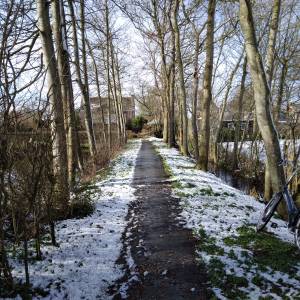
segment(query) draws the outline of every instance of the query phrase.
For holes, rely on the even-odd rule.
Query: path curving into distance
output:
[[[136,189],[135,193],[136,199],[130,209],[129,216],[130,221],[123,236],[123,256],[130,251],[134,264],[128,271],[126,276],[122,279],[126,286],[127,299],[155,299],[166,300],[195,299],[199,300],[211,298],[208,290],[206,274],[204,265],[196,261],[195,250],[198,242],[193,236],[191,231],[183,227],[178,217],[181,211],[179,200],[171,195],[171,185],[164,170],[162,161],[150,141],[143,141],[136,163],[133,185]],[[122,292],[116,295],[113,299],[121,299]]]

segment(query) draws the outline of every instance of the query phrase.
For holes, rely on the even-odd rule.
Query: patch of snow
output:
[[[288,297],[293,298],[300,295],[300,261],[295,267],[297,271],[295,275],[286,274],[269,268],[262,270],[255,264],[250,266],[246,264],[245,255],[251,257],[253,253],[239,246],[227,246],[224,240],[227,236],[234,237],[239,235],[237,229],[243,226],[254,228],[264,206],[253,198],[232,187],[229,186],[213,174],[195,169],[195,163],[193,159],[181,155],[178,150],[166,146],[161,139],[154,138],[150,138],[156,149],[169,167],[172,174],[171,180],[177,182],[179,186],[174,185],[173,191],[174,197],[179,197],[182,208],[182,212],[178,222],[182,225],[193,230],[197,236],[198,229],[203,229],[208,237],[213,239],[216,247],[220,247],[224,250],[224,254],[211,254],[201,251],[201,246],[197,253],[200,259],[207,264],[214,258],[218,258],[224,265],[224,269],[228,275],[233,275],[246,278],[249,286],[240,288],[241,291],[245,292],[250,299],[257,299],[262,296],[261,288],[253,283],[253,279],[257,274],[263,279],[266,286],[263,290],[267,291],[263,296],[272,296],[275,300],[279,296],[272,292],[272,286],[276,286]],[[290,243],[294,243],[294,236],[288,230],[287,225],[284,221],[274,218],[267,226],[267,231],[282,240]],[[212,288],[217,299],[226,299],[222,291],[219,287],[215,286]],[[236,258],[230,258],[230,253]]]
[[[58,222],[56,228],[57,241],[60,247],[42,246],[42,252],[45,257],[43,261],[35,261],[29,265],[30,278],[33,285],[50,293],[45,299],[111,299],[106,290],[111,284],[123,275],[123,270],[115,263],[119,256],[122,247],[121,236],[127,224],[125,218],[128,212],[128,204],[135,199],[134,193],[135,189],[131,186],[136,160],[141,144],[139,139],[128,143],[127,150],[113,161],[111,171],[105,180],[97,179],[96,184],[96,190],[92,196],[95,203],[95,210],[93,214],[81,219],[71,219]],[[13,269],[13,276],[18,279],[23,280],[24,276],[23,264],[18,260],[10,258]],[[128,260],[133,266],[133,261],[129,254]]]

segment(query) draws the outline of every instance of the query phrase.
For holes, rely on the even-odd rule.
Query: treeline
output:
[[[144,57],[154,82],[141,81],[142,92],[139,98],[143,112],[160,121],[163,131],[163,137],[170,147],[178,146],[184,155],[192,155],[195,159],[198,168],[207,172],[209,167],[220,163],[224,148],[222,142],[229,130],[225,125],[234,129],[232,161],[223,161],[234,170],[241,167],[241,148],[244,141],[249,135],[250,125],[252,143],[248,162],[258,161],[257,152],[259,141],[263,140],[267,156],[265,186],[265,198],[269,199],[272,193],[282,189],[285,183],[285,172],[290,172],[296,167],[299,155],[297,141],[299,134],[299,1],[252,1],[248,0],[232,1],[220,1],[212,0],[198,1],[160,0],[142,1],[129,1],[121,7],[143,36],[145,52]],[[290,140],[290,151],[281,153],[279,142],[280,136]],[[297,196],[300,190],[297,177],[293,183],[293,190]],[[293,164],[286,170],[283,166],[282,159],[288,158]]]
[[[82,201],[77,193],[81,190],[82,181],[88,176],[93,176],[103,163],[108,162],[126,141],[125,118],[123,112],[122,90],[126,64],[126,47],[120,45],[124,32],[121,26],[115,24],[116,12],[114,4],[107,0],[76,1],[70,0],[57,0],[53,1],[41,0],[5,0],[0,3],[0,189],[0,297],[16,289],[9,261],[9,255],[16,255],[22,245],[26,287],[30,288],[28,242],[34,242],[35,258],[42,259],[41,236],[48,232],[52,244],[56,247],[55,222],[60,219],[71,217],[79,210],[78,203],[83,201],[88,208],[81,208],[90,212],[92,208],[87,198]],[[92,94],[97,98],[97,114],[93,116],[91,101]],[[19,132],[25,122],[30,122],[30,131]],[[83,120],[85,133],[80,132],[79,114]],[[88,148],[88,154],[83,150]],[[98,124],[98,131],[94,123]]]

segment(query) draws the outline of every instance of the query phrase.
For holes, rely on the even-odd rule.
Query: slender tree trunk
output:
[[[105,3],[105,14],[106,34],[106,67],[107,85],[107,89],[108,101],[107,106],[108,106],[107,110],[108,124],[108,144],[109,154],[111,154],[112,144],[112,137],[111,116],[111,92],[110,71],[110,67],[109,63],[110,59],[110,39],[109,18],[109,14],[108,1],[106,0]]]
[[[281,163],[281,153],[278,136],[276,129],[273,122],[270,105],[270,92],[261,56],[258,50],[253,18],[251,4],[250,0],[240,0],[240,19],[242,31],[245,39],[247,58],[253,83],[255,104],[256,108],[258,125],[263,139],[267,156],[269,169],[272,176],[271,181],[274,192],[283,190],[285,183],[284,169]]]
[[[151,0],[151,7],[153,11],[152,18],[153,24],[157,33],[159,44],[161,60],[162,61],[161,65],[161,69],[163,88],[163,92],[161,95],[162,100],[163,120],[163,140],[167,143],[169,139],[169,114],[168,110],[169,102],[169,86],[167,72],[167,66],[165,46],[166,42],[165,41],[165,30],[166,24],[160,24],[159,18],[158,5],[158,1],[154,0]]]
[[[87,68],[86,42],[85,31],[85,0],[80,0],[80,29],[81,33],[82,53],[82,62],[83,76],[82,87],[84,104],[85,116],[85,121],[89,143],[90,153],[93,159],[95,166],[96,164],[96,154],[97,154],[95,137],[94,132],[92,114],[90,104],[89,86]]]
[[[175,35],[176,58],[176,60],[178,67],[179,78],[180,90],[180,99],[182,111],[182,122],[183,128],[182,132],[183,132],[181,148],[182,153],[187,156],[188,154],[188,119],[187,114],[186,93],[184,77],[184,71],[182,59],[181,48],[180,36],[180,32],[178,24],[178,19],[177,21],[178,16],[179,0],[175,0],[174,3],[172,10],[172,15],[171,17],[173,28]]]
[[[120,109],[122,120],[122,129],[123,137],[123,141],[125,144],[127,139],[126,134],[126,124],[124,115],[122,91],[121,81],[120,74],[120,68],[118,59],[118,55],[116,53],[116,60],[115,58],[116,64],[117,81],[118,83],[118,91],[120,100],[119,101]]]
[[[168,99],[165,95],[163,98],[163,104],[162,102],[163,110],[163,139],[165,143],[168,143],[169,137],[169,129],[168,131],[169,125],[169,118],[168,109],[168,105],[167,101]],[[165,94],[166,95],[168,90],[166,87]]]
[[[83,79],[82,77],[80,65],[79,49],[77,33],[77,29],[76,18],[75,14],[72,0],[68,0],[68,4],[70,11],[72,26],[73,39],[74,47],[75,69],[77,78],[78,85],[80,89],[83,98],[84,116],[86,131],[88,139],[90,154],[95,163],[96,155],[96,147],[93,127],[92,120],[88,87],[86,80],[87,80],[87,74],[85,74]],[[81,23],[84,23],[84,4],[82,0],[81,0],[80,5],[81,19]],[[84,56],[83,62],[84,72],[85,73],[86,69],[86,57],[84,57],[86,54],[85,47],[85,42],[83,44],[83,49],[84,55],[82,52],[83,58]],[[85,41],[85,25],[81,29],[81,33],[82,37]]]
[[[211,85],[212,81],[213,61],[214,47],[214,20],[215,14],[216,0],[209,0],[208,13],[207,24],[206,47],[206,61],[204,73],[203,90],[203,97],[200,103],[201,110],[200,119],[200,137],[199,160],[198,167],[202,170],[207,171],[208,169],[209,150],[210,130],[210,106],[212,99],[212,89]]]
[[[114,102],[115,106],[116,116],[118,135],[118,143],[121,144],[122,144],[122,125],[121,114],[118,98],[117,86],[116,75],[116,67],[115,62],[114,49],[112,39],[110,39],[110,48],[111,64],[112,70],[113,88]]]
[[[25,275],[25,279],[26,287],[29,288],[30,284],[29,266],[28,263],[28,247],[27,234],[28,233],[24,232],[25,237],[24,238],[23,244],[24,252],[24,263]]]
[[[275,48],[276,42],[278,29],[279,21],[280,10],[281,4],[281,0],[275,0],[273,1],[272,14],[270,26],[270,30],[268,40],[268,47],[266,57],[266,79],[269,87],[271,90],[271,86],[273,77],[274,70]]]
[[[225,94],[221,112],[220,115],[218,125],[216,132],[216,136],[214,146],[214,162],[215,166],[217,166],[218,158],[218,140],[219,142],[222,127],[224,116],[228,100],[234,77],[240,65],[243,55],[242,53],[235,67],[231,73],[228,79],[228,85]]]
[[[103,138],[103,144],[106,148],[107,143],[105,125],[104,114],[102,102],[101,100],[100,85],[99,77],[98,68],[93,51],[87,39],[86,41],[87,45],[91,59],[92,59],[96,82],[97,94],[99,101],[100,111],[100,115],[101,121],[100,119],[101,127],[101,128],[100,145]]]
[[[168,132],[168,143],[169,147],[175,147],[176,142],[175,135],[175,82],[176,69],[175,67],[176,59],[176,40],[174,30],[171,30],[171,41],[172,45],[171,48],[172,50],[171,55],[171,59],[169,69],[169,111]],[[172,28],[172,23],[170,19],[170,25]]]
[[[277,99],[275,106],[275,119],[277,123],[280,119],[280,114],[283,100],[285,81],[287,73],[287,63],[285,60],[282,65],[279,84],[279,89]]]
[[[175,147],[176,142],[175,139],[175,109],[174,105],[175,97],[175,66],[176,65],[172,64],[170,72],[169,89],[170,96],[169,97],[169,113],[168,130],[169,128],[168,137],[168,143],[169,147]]]
[[[272,85],[273,72],[274,68],[275,50],[276,40],[278,28],[279,20],[280,8],[281,4],[281,0],[274,0],[273,4],[272,13],[269,36],[268,46],[266,60],[266,80],[270,90]],[[265,170],[265,177],[264,194],[264,198],[267,200],[271,199],[272,194],[271,175],[268,164],[268,160],[266,163]]]
[[[240,141],[241,131],[241,125],[243,106],[243,101],[245,89],[245,84],[247,73],[247,58],[245,57],[243,65],[243,70],[240,88],[240,91],[238,101],[238,115],[236,124],[235,135],[234,145],[233,154],[233,168],[236,169],[238,168],[239,155],[238,146]]]
[[[68,168],[68,176],[70,187],[74,186],[78,159],[77,155],[78,145],[76,130],[74,102],[72,82],[70,67],[70,60],[66,37],[67,38],[65,23],[65,18],[64,7],[61,0],[52,2],[52,13],[54,20],[53,24],[55,41],[56,41],[57,55],[58,71],[60,80],[63,104],[64,112],[65,128],[67,135]]]
[[[192,113],[192,129],[193,133],[194,149],[194,153],[197,166],[199,163],[199,141],[198,136],[197,115],[198,98],[199,80],[199,64],[198,59],[199,61],[200,47],[200,36],[198,32],[194,32],[195,37],[195,41],[194,60],[194,64],[193,85],[193,92]]]
[[[68,172],[67,158],[66,139],[64,124],[64,117],[61,90],[59,80],[59,75],[57,69],[57,65],[52,37],[52,32],[50,24],[49,11],[49,2],[45,0],[37,0],[37,6],[38,24],[44,57],[44,61],[46,66],[47,71],[48,91],[48,96],[50,100],[51,111],[53,120],[52,125],[53,151],[54,159],[54,172],[56,179],[56,198],[60,204],[63,212],[67,213],[69,204],[69,195]]]

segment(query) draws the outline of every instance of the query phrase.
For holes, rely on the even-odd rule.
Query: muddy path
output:
[[[119,291],[113,299],[122,299],[122,289],[126,286],[127,299],[164,299],[168,300],[187,299],[210,299],[210,294],[208,290],[205,268],[200,262],[196,261],[195,249],[199,242],[193,236],[191,231],[182,227],[183,223],[179,218],[180,211],[179,200],[171,196],[171,186],[163,167],[161,159],[156,153],[152,144],[144,140],[137,159],[133,184],[136,189],[135,195],[137,199],[131,206],[128,217],[129,221],[128,226],[123,236],[123,242],[124,248],[119,262],[127,265],[126,276],[118,284]],[[130,251],[134,262],[126,260]]]

